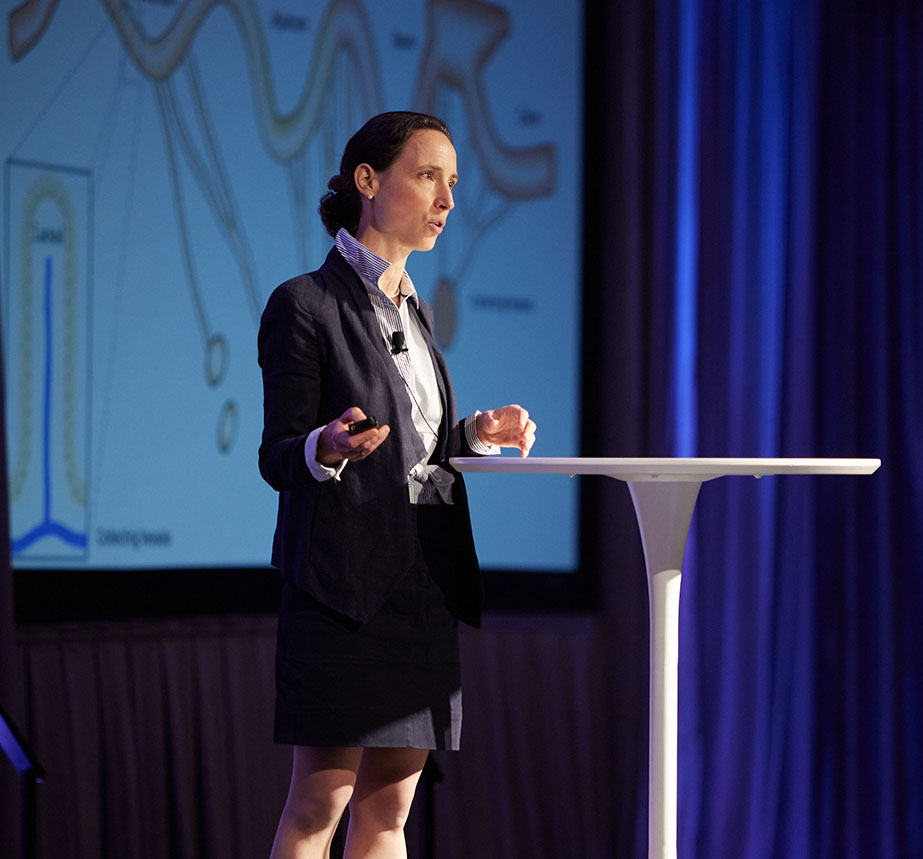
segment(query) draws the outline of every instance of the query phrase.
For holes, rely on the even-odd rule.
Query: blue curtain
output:
[[[923,12],[919,3],[848,0],[680,0],[635,6],[648,36],[646,134],[650,201],[647,267],[631,286],[642,293],[648,322],[646,452],[659,455],[880,457],[884,465],[874,477],[727,479],[704,485],[687,550],[681,610],[679,855],[683,857],[905,857],[923,854],[923,287]]]

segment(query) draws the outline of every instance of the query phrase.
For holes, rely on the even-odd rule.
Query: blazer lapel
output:
[[[381,334],[381,330],[373,307],[359,276],[343,258],[335,246],[328,255],[325,266],[339,284],[341,300],[348,302],[359,320],[363,331],[371,346],[385,363],[393,368],[393,363]]]

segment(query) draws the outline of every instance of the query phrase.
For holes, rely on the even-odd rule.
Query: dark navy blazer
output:
[[[320,270],[288,280],[273,291],[263,313],[257,342],[264,390],[264,426],[258,461],[262,477],[280,493],[271,563],[281,570],[283,577],[329,607],[357,621],[365,622],[383,605],[394,585],[412,564],[416,548],[415,519],[408,495],[407,476],[425,452],[412,422],[410,397],[381,333],[375,312],[359,277],[334,246]],[[436,451],[430,461],[439,463],[452,477],[450,514],[452,539],[445,547],[442,575],[451,574],[458,590],[458,619],[479,627],[482,591],[463,478],[448,465],[449,456],[473,454],[465,438],[445,361],[434,342],[432,311],[421,299],[418,316],[434,362],[444,410]],[[347,464],[339,480],[318,481],[309,473],[303,450],[308,433],[336,418],[353,405],[391,427],[390,435],[369,458]]]

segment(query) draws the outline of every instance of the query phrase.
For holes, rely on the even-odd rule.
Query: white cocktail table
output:
[[[725,476],[806,475],[865,475],[874,473],[882,463],[877,459],[703,458],[570,458],[469,457],[451,459],[451,464],[460,472],[601,475],[627,481],[641,533],[649,586],[650,614],[649,854],[650,859],[671,859],[676,856],[679,602],[682,562],[691,519],[702,482]]]

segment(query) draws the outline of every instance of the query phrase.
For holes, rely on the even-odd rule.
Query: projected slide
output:
[[[23,568],[252,567],[268,563],[277,500],[256,469],[263,405],[255,342],[260,313],[275,284],[320,265],[331,245],[315,211],[348,137],[371,115],[388,109],[416,109],[440,115],[453,129],[460,167],[455,209],[435,252],[410,256],[409,271],[424,298],[435,306],[438,340],[447,356],[462,412],[521,401],[540,424],[536,454],[579,454],[582,164],[582,8],[549,2],[295,0],[89,0],[79,3],[30,0],[7,11],[0,69],[0,149],[4,166],[0,264],[13,565]],[[578,562],[576,484],[552,478],[474,477],[468,480],[478,548],[484,567],[567,571]]]

